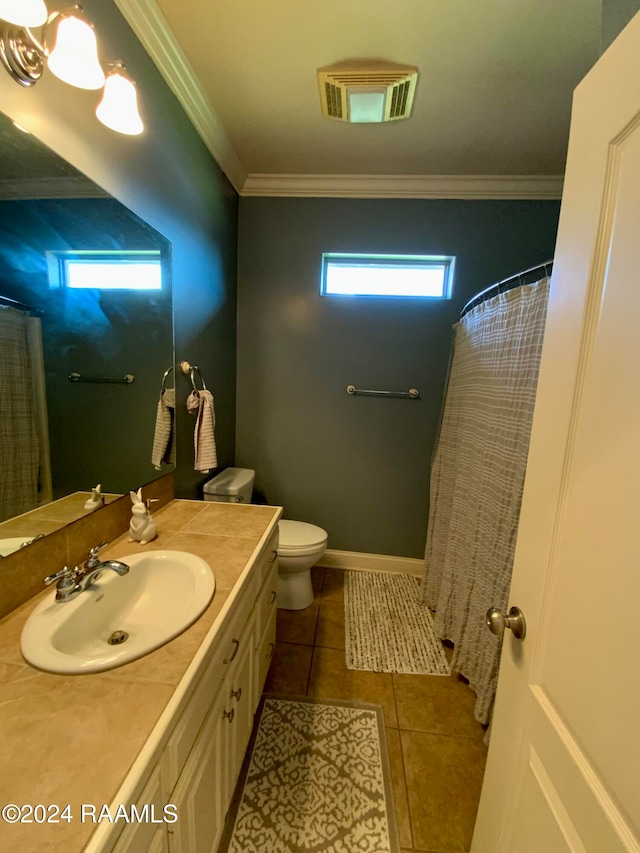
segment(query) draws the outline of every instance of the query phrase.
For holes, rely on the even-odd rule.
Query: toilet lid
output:
[[[279,523],[279,550],[283,551],[304,549],[325,544],[328,536],[325,530],[315,525],[303,522],[288,520],[281,520]]]

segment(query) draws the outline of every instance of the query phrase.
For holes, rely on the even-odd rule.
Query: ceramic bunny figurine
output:
[[[145,545],[156,537],[157,533],[156,523],[152,518],[146,505],[142,497],[142,489],[140,488],[137,492],[131,491],[130,495],[132,502],[132,514],[129,531],[129,542],[138,541],[141,545]]]
[[[85,502],[84,507],[85,510],[93,510],[98,508],[104,505],[104,497],[101,493],[101,484],[99,484],[94,488],[92,490],[91,497]]]

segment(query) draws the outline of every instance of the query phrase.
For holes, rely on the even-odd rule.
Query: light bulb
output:
[[[77,17],[62,15],[57,27],[56,43],[48,58],[48,67],[58,78],[75,87],[92,90],[101,88],[105,81],[104,73],[98,59],[96,37],[92,27],[88,23]]]
[[[118,70],[116,70],[108,74],[105,84],[103,97],[96,110],[96,116],[104,125],[117,132],[129,135],[138,135],[143,132],[144,126],[138,111],[136,87],[132,81]]]
[[[48,16],[47,8],[43,0],[0,0],[0,18],[9,23],[24,28],[40,27],[44,25]]]

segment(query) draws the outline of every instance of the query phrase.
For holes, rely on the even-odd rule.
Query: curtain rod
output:
[[[17,308],[28,311],[32,310],[30,307],[18,301],[0,294],[0,302],[8,304],[8,307],[12,307]]]
[[[553,258],[542,263],[533,266],[506,278],[488,287],[470,299],[465,305],[460,314],[460,319],[473,308],[497,294],[511,289],[526,283],[520,279],[525,276],[537,271],[552,269],[553,265]]]

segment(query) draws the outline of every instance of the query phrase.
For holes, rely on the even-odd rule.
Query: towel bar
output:
[[[127,374],[123,377],[109,377],[83,376],[76,372],[72,372],[68,377],[69,382],[92,383],[128,384],[134,383],[135,378],[133,374]]]
[[[419,393],[418,389],[413,388],[406,392],[398,391],[372,390],[358,389],[353,385],[348,385],[346,390],[349,395],[374,396],[417,399],[419,397]]]

